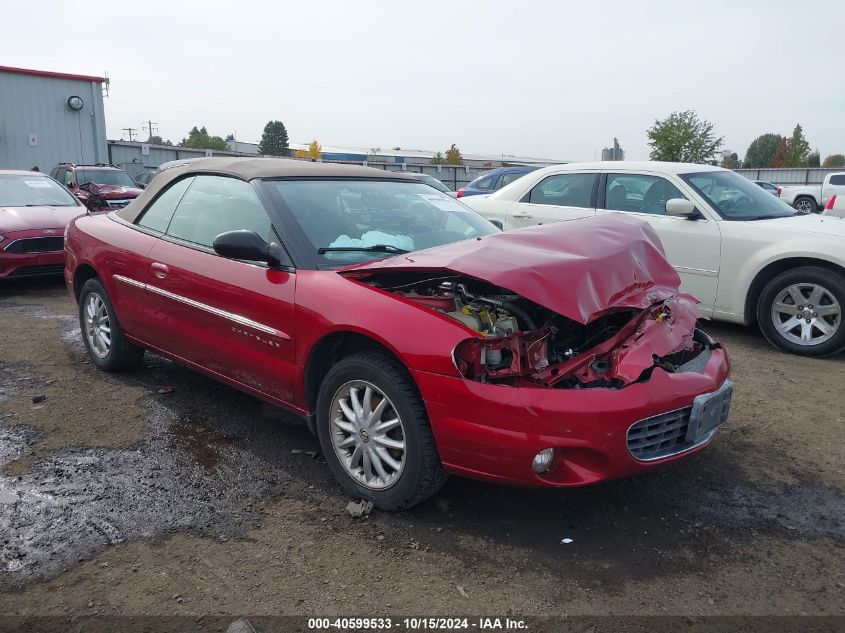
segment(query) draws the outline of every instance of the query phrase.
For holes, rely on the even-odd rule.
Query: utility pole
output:
[[[150,120],[142,123],[142,128],[146,128],[148,132],[148,140],[152,138],[155,133],[158,132],[157,123]]]
[[[137,134],[137,128],[133,128],[130,127],[126,128],[122,128],[122,131],[127,133],[130,142],[134,141],[134,135]]]

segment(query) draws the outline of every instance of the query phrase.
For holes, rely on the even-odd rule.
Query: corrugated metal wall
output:
[[[147,170],[153,170],[163,163],[175,160],[206,157],[206,150],[172,146],[148,145],[148,154],[143,154],[145,145],[137,142],[119,141],[108,141],[108,162],[118,165],[131,176],[135,177]],[[480,174],[491,169],[469,166],[459,166],[404,163],[407,171],[430,174],[454,190],[466,185]],[[376,161],[367,161],[367,166],[393,171],[403,171],[403,163]],[[222,151],[214,151],[210,153],[215,156],[244,156],[256,158],[255,154],[244,154]],[[331,162],[361,165],[366,161],[335,160]]]
[[[108,156],[105,161],[118,165],[130,175],[134,177],[148,170],[154,170],[161,164],[169,161],[205,157],[207,150],[160,145],[148,145],[136,142],[118,141],[108,141]],[[248,156],[256,159],[256,155],[224,151],[212,151],[213,156]],[[143,152],[146,146],[149,150],[147,155]]]
[[[780,185],[815,184],[822,184],[825,176],[830,173],[844,173],[845,169],[840,168],[747,168],[734,170],[738,173],[751,180],[759,180],[771,182]]]
[[[71,79],[31,76],[0,71],[0,168],[27,169],[38,166],[41,171],[48,172],[59,162],[95,163],[108,161],[101,84]],[[85,105],[81,111],[73,111],[67,105],[67,98],[75,95],[81,97]],[[30,135],[36,136],[36,144],[31,144]]]

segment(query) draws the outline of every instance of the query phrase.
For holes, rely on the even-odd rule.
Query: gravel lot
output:
[[[222,615],[317,614],[572,614],[845,614],[845,357],[817,360],[784,355],[769,347],[756,330],[712,324],[706,328],[724,342],[732,358],[736,390],[731,419],[710,449],[678,465],[648,476],[570,491],[525,491],[452,478],[440,495],[409,512],[352,519],[345,509],[348,500],[331,478],[302,422],[264,403],[148,354],[145,369],[129,375],[107,375],[92,368],[82,351],[74,305],[58,280],[0,285],[0,613],[25,615],[112,614]]]

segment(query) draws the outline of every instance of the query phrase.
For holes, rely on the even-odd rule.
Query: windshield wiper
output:
[[[404,249],[387,244],[374,244],[376,245],[364,246],[353,246],[331,247],[322,247],[317,249],[317,253],[321,255],[330,252],[377,252],[397,254],[402,254],[410,252]]]
[[[794,214],[778,215],[761,215],[744,217],[740,218],[736,218],[736,220],[743,221],[754,221],[763,220],[784,218],[789,217],[794,217],[801,214],[795,213]]]

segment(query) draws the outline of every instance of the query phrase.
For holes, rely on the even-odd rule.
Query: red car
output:
[[[65,230],[71,219],[85,213],[85,209],[70,193],[49,177],[39,172],[0,170],[0,279],[49,275],[61,275],[65,260],[63,238]]]
[[[732,390],[727,357],[720,345],[696,327],[696,301],[678,291],[679,281],[650,225],[617,214],[502,233],[462,203],[408,176],[365,168],[286,160],[212,158],[162,172],[136,201],[114,214],[78,217],[68,228],[66,282],[78,303],[83,338],[92,362],[107,372],[135,367],[147,349],[306,417],[335,476],[349,492],[387,510],[409,507],[436,492],[450,472],[480,479],[531,486],[576,486],[645,472],[695,452],[709,443],[727,416]]]
[[[84,165],[69,163],[60,163],[51,172],[50,176],[62,183],[91,211],[108,211],[123,208],[143,191],[128,174],[115,165],[98,164],[94,165]]]

